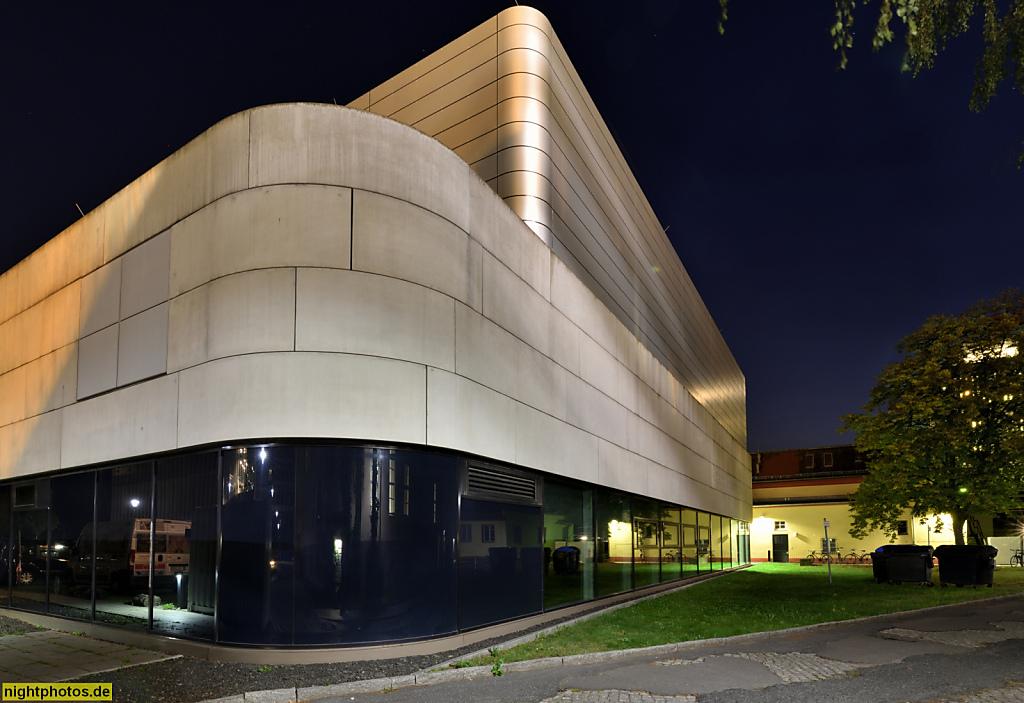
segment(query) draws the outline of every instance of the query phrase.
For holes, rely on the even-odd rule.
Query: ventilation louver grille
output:
[[[532,501],[536,500],[537,492],[536,481],[531,478],[523,477],[478,467],[468,467],[467,478],[467,492],[472,493],[480,492],[500,495],[515,499]]]

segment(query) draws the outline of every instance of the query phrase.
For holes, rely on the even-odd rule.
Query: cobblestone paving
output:
[[[626,691],[614,690],[588,691],[563,691],[551,698],[546,699],[540,703],[696,703],[698,698],[694,695],[657,695],[641,691]]]
[[[997,630],[971,630],[932,632],[900,628],[892,628],[880,631],[879,636],[886,639],[909,641],[926,641],[972,648],[1016,638],[1024,638],[1024,623],[1013,621],[991,623]]]
[[[860,667],[858,665],[826,659],[814,654],[796,652],[792,653],[727,653],[720,656],[742,658],[762,663],[785,683],[796,683],[830,679],[843,676]],[[708,658],[703,658],[688,660],[675,659],[661,660],[653,663],[657,665],[690,665],[704,662]]]
[[[998,689],[990,689],[970,694],[966,696],[949,699],[937,699],[930,703],[1015,703],[1024,701],[1024,684],[1014,684],[1009,687]]]
[[[700,658],[687,660],[679,659],[671,659],[661,660],[653,662],[654,665],[668,666],[687,665],[697,664],[705,662],[706,658],[701,656]]]

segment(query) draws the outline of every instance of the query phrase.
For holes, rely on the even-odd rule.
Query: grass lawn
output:
[[[647,646],[773,630],[921,608],[1024,592],[1024,568],[997,567],[993,587],[938,587],[938,569],[933,571],[935,586],[930,588],[915,584],[897,586],[874,583],[870,566],[832,566],[832,584],[828,580],[827,567],[765,563],[608,613],[497,654],[504,662]],[[472,665],[492,664],[497,659],[488,656],[472,661]]]

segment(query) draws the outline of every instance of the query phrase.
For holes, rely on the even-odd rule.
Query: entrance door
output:
[[[772,561],[778,563],[788,563],[789,557],[788,534],[774,534],[772,537]]]

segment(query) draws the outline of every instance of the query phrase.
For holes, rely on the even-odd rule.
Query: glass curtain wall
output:
[[[682,578],[682,549],[681,510],[676,506],[663,504],[661,526],[662,544],[661,577],[663,582]]]
[[[597,552],[597,596],[602,597],[632,589],[633,543],[630,497],[622,493],[597,488],[596,505]]]
[[[288,645],[292,643],[292,620],[294,557],[293,549],[295,482],[294,447],[241,447],[222,453],[221,526],[222,538],[217,619],[220,640],[228,642]]]
[[[366,446],[252,445],[164,458],[0,486],[0,578],[6,588],[6,602],[16,608],[205,641],[276,646],[326,646],[386,642],[435,637],[749,562],[749,527],[746,523],[612,490],[557,480],[545,481],[542,506],[459,496],[459,457],[426,452]]]
[[[593,531],[593,491],[588,488],[580,488],[547,480],[544,489],[543,511],[544,515],[544,608],[549,608],[593,599],[595,595],[595,543]]]
[[[635,497],[632,502],[633,512],[633,538],[634,588],[641,588],[657,584],[661,581],[661,544],[662,540],[661,523],[658,502],[650,499]]]
[[[710,522],[712,515],[698,511],[697,514],[697,541],[698,563],[701,570],[712,570],[714,555],[712,551],[711,530]]]
[[[711,560],[713,570],[721,570],[723,566],[722,541],[723,536],[720,516],[716,515],[709,515],[711,530],[711,544],[712,556]]]
[[[10,547],[12,558],[12,580],[11,605],[16,608],[44,613],[47,607],[47,561],[49,526],[49,511],[44,507],[46,503],[46,481],[13,486],[13,516]]]
[[[733,560],[732,538],[731,527],[732,521],[728,518],[722,516],[721,521],[722,534],[721,537],[721,561],[723,569],[731,568],[733,565],[732,558]]]
[[[85,545],[83,552],[85,563],[80,563],[78,571],[86,575],[89,555],[93,555],[95,587],[94,592],[95,619],[100,622],[147,630],[149,621],[149,539],[152,492],[153,462],[142,462],[96,471],[95,506],[95,521],[83,528],[79,541]]]
[[[541,611],[543,607],[543,521],[540,507],[466,498],[462,497],[460,510],[458,550],[459,570],[459,629],[468,629]]]
[[[738,524],[738,536],[737,540],[740,558],[740,564],[745,564],[750,563],[750,546],[749,523],[741,521]]]
[[[457,464],[454,458],[424,453],[365,447],[307,447],[297,451],[295,557],[295,643],[307,645],[346,644],[439,636],[456,632],[457,577],[455,559]]]
[[[683,508],[680,512],[681,527],[680,556],[680,567],[684,577],[696,575],[701,571],[700,562],[701,555],[698,546],[697,511]]]
[[[85,472],[59,476],[50,479],[50,538],[49,545],[50,593],[49,614],[89,621],[92,615],[92,530],[94,503],[95,472]]]
[[[199,639],[214,639],[214,625],[217,543],[217,497],[218,455],[215,451],[158,461],[156,465],[153,554],[153,587],[155,596],[160,599],[160,606],[153,610],[153,630],[161,634]],[[140,543],[140,551],[149,552],[148,535],[144,545]]]
[[[11,485],[5,485],[0,490],[0,533],[2,557],[2,565],[3,573],[2,580],[4,591],[2,603],[6,607],[10,607],[14,587],[15,575],[15,566],[11,548],[12,518],[12,493],[13,489]]]

